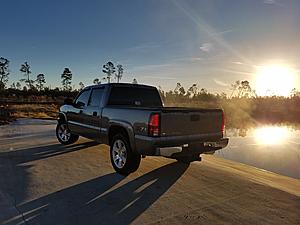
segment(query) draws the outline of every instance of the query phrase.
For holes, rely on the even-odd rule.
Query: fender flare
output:
[[[130,145],[132,150],[134,151],[136,150],[135,139],[134,130],[131,124],[127,122],[123,121],[115,120],[111,120],[109,123],[108,131],[107,132],[108,137],[110,132],[111,127],[116,126],[120,127],[126,130],[127,134],[128,134],[129,142]]]
[[[59,112],[58,119],[58,121],[63,120],[67,122],[67,117],[65,113],[63,112]]]

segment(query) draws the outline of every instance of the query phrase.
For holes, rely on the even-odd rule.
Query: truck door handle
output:
[[[95,112],[97,111],[93,112],[93,116],[97,116],[97,112]]]

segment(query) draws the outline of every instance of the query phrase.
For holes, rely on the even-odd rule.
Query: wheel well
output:
[[[129,138],[128,133],[126,129],[120,126],[111,126],[109,130],[109,135],[108,133],[109,140],[109,144],[111,144],[112,140],[115,135],[120,133],[124,135],[127,139],[129,141],[130,141]]]
[[[58,117],[58,121],[61,122],[66,122],[66,119],[64,115],[60,113]]]

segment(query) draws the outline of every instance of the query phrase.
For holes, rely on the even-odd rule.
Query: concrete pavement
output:
[[[202,162],[194,162],[189,165],[177,163],[176,161],[159,157],[148,157],[142,160],[141,165],[137,172],[125,177],[119,175],[114,172],[109,161],[108,147],[83,138],[77,143],[66,147],[61,145],[56,141],[54,132],[55,122],[41,123],[37,121],[23,121],[23,123],[0,129],[0,201],[0,224],[73,224],[162,224],[300,224],[300,180],[290,178],[265,171],[249,166],[208,155],[203,157]]]

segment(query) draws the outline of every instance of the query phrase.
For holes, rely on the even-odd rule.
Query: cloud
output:
[[[266,4],[275,4],[277,2],[274,0],[264,0],[263,3]]]
[[[207,23],[205,22],[203,18],[202,18],[186,4],[185,5],[183,1],[173,0],[174,5],[186,15],[199,29],[210,37],[211,41],[219,45],[232,54],[237,57],[243,62],[251,64],[252,63],[249,59],[245,57],[237,50],[226,41],[223,37],[223,35],[217,35],[220,33]],[[206,50],[209,48],[203,48],[206,46],[201,46],[202,48],[201,50]]]
[[[234,30],[232,29],[228,29],[226,30],[214,33],[210,34],[213,36],[217,36],[216,35],[218,36],[223,35],[229,33],[230,33]]]
[[[212,80],[217,84],[221,86],[226,87],[230,85],[226,83],[215,78]]]
[[[233,61],[232,64],[240,65],[244,65],[245,64],[239,61]]]
[[[166,76],[156,76],[144,75],[146,76],[142,76],[140,77],[148,79],[163,80],[173,80],[178,78]]]
[[[158,44],[156,43],[152,43],[152,42],[150,43],[145,43],[138,45],[128,48],[129,51],[148,51],[146,50],[162,47]]]
[[[208,53],[212,51],[214,46],[213,45],[212,43],[204,43],[200,46],[200,50],[204,52]]]
[[[132,70],[137,71],[144,71],[155,70],[164,68],[171,67],[174,65],[172,64],[145,64],[147,65],[136,66],[132,68]]]
[[[203,59],[204,58],[196,57],[192,57],[188,59],[192,62],[202,61]]]
[[[181,57],[179,58],[174,58],[173,60],[176,62],[196,62],[201,61],[204,59],[200,57]]]
[[[241,70],[226,69],[218,68],[215,70],[224,72],[229,73],[231,73],[245,75],[249,75],[247,76],[251,75],[250,76],[254,74],[253,72],[239,71]]]
[[[277,0],[263,0],[263,3],[268,5],[272,5],[283,6],[283,4],[282,4]]]

